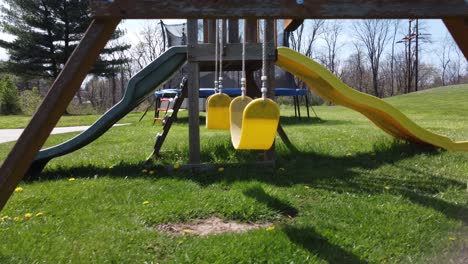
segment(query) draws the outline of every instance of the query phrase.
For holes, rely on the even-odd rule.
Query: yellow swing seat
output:
[[[206,129],[210,129],[229,130],[230,126],[229,119],[229,107],[231,102],[231,98],[227,95],[223,93],[217,93],[212,95],[207,98],[206,123]]]
[[[265,150],[270,149],[273,144],[277,131],[280,115],[279,106],[272,100],[267,98],[265,100],[261,98],[253,100],[249,97],[245,96],[246,97],[239,96],[232,100],[230,107],[230,124],[231,140],[235,149],[242,149]]]

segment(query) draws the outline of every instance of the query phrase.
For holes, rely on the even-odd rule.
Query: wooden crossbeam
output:
[[[108,19],[104,20],[94,20],[89,27],[80,43],[70,57],[62,71],[53,84],[47,95],[18,140],[0,168],[0,210],[2,209],[18,184],[30,166],[34,158],[44,143],[62,115],[78,89],[86,75],[94,64],[100,52],[109,39],[120,21],[119,19]]]
[[[279,0],[272,1],[258,0],[232,0],[228,1],[208,0],[173,0],[169,1],[153,0],[136,1],[130,0],[117,0],[111,1],[91,0],[92,13],[93,17],[146,19],[155,18],[252,18],[282,18],[286,19],[323,18],[331,19],[336,18],[429,18],[468,17],[468,6],[464,0],[405,0],[387,0],[383,1],[367,0]]]

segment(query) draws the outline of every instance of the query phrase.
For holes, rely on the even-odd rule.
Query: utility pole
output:
[[[405,52],[407,67],[406,72],[407,70],[407,78],[406,82],[407,84],[407,88],[406,92],[411,92],[412,83],[413,79],[413,72],[414,74],[414,83],[415,91],[419,91],[419,45],[420,37],[422,41],[426,40],[425,35],[431,35],[429,34],[419,34],[419,23],[418,19],[409,19],[408,30],[408,34],[395,43],[405,43]],[[414,39],[414,43],[415,41],[414,54],[411,48],[411,43]],[[412,25],[412,21],[415,21],[415,25],[413,29]],[[413,60],[413,53],[414,55],[414,63]]]

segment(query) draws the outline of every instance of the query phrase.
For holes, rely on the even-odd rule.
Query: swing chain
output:
[[[262,98],[265,102],[267,95],[267,83],[266,64],[266,56],[267,50],[266,39],[267,41],[266,34],[267,27],[266,24],[266,19],[264,19],[263,22],[263,34],[262,53],[262,73],[261,80],[262,86],[261,88]]]
[[[218,85],[218,71],[217,73],[218,67],[218,37],[219,39],[218,33],[219,21],[217,18],[215,21],[216,32],[215,30],[215,64],[214,81],[214,85],[215,93],[219,92],[218,91],[219,86]]]
[[[225,35],[224,28],[225,20],[223,19],[221,19],[221,33],[219,39],[220,45],[219,60],[220,64],[219,73],[219,82],[218,80],[219,93],[222,93],[223,85],[223,64],[222,66],[223,61],[223,57],[224,41],[224,33]]]

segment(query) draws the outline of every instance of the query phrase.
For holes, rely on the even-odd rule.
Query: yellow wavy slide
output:
[[[342,82],[335,76],[321,65],[309,58],[293,50],[283,47],[279,47],[277,65],[301,79],[314,91],[323,98],[335,104],[349,108],[359,112],[364,115],[380,128],[392,136],[417,143],[422,144],[427,144],[453,151],[468,151],[468,141],[459,142],[455,142],[444,136],[429,131],[416,124],[398,110],[391,105],[378,98],[358,91],[351,88]]]

